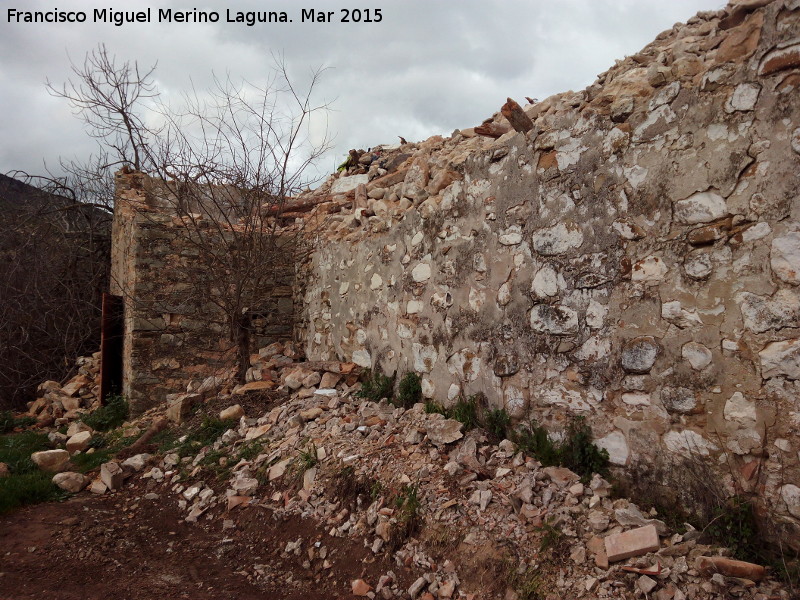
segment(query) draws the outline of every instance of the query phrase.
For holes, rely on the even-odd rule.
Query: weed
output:
[[[490,409],[486,411],[484,419],[487,431],[494,437],[501,440],[507,437],[508,433],[510,430],[511,419],[507,411],[503,408],[497,409]]]
[[[412,407],[417,403],[422,401],[422,394],[421,381],[420,376],[413,372],[408,372],[401,380],[398,386],[398,391],[395,402],[397,405],[407,409]]]
[[[599,448],[592,443],[592,434],[591,429],[586,423],[584,417],[575,417],[567,426],[566,437],[559,450],[562,464],[581,476],[584,482],[589,480],[595,472],[606,478],[609,474],[608,468],[609,455],[607,450]]]
[[[563,544],[566,540],[562,531],[555,527],[553,520],[546,520],[543,524],[536,529],[542,534],[540,542],[540,552],[544,553],[552,550],[555,555]]]
[[[396,509],[395,516],[395,522],[391,529],[388,544],[389,548],[392,552],[401,546],[407,539],[418,531],[421,525],[421,520],[419,515],[419,511],[421,504],[419,497],[419,484],[412,485],[404,484],[400,491],[395,495],[392,501]]]
[[[227,420],[223,420],[211,417],[205,417],[202,422],[201,426],[187,435],[185,440],[172,449],[181,457],[185,457],[197,453],[200,449],[213,443],[226,431],[237,424],[237,420],[233,419]]]
[[[535,568],[527,567],[520,567],[515,562],[508,561],[506,569],[508,584],[516,593],[517,600],[539,600],[544,597],[542,593],[542,581],[540,575]]]
[[[106,404],[92,412],[82,417],[82,421],[95,430],[102,431],[109,431],[118,427],[128,418],[129,412],[129,408],[128,403],[123,396],[115,395],[108,398]]]
[[[377,371],[366,370],[361,389],[357,394],[360,397],[368,399],[374,402],[378,402],[385,397],[391,402],[393,399],[393,392],[395,380],[395,375],[389,377]]]
[[[473,395],[466,398],[460,397],[456,404],[447,411],[447,416],[464,424],[464,431],[468,431],[474,429],[479,425],[478,412],[478,395]]]
[[[529,454],[538,460],[545,466],[565,466],[579,475],[584,483],[588,481],[595,472],[605,477],[609,476],[608,465],[609,459],[608,452],[604,449],[599,448],[592,443],[592,434],[591,429],[585,422],[584,417],[574,417],[566,429],[564,440],[559,444],[552,441],[545,429],[532,421],[526,427],[515,432],[512,436],[522,451]]]
[[[2,411],[0,414],[0,434],[8,433],[12,431],[16,428],[25,428],[36,423],[36,418],[31,416],[24,416],[16,418],[13,415],[10,411]]]
[[[344,505],[354,505],[358,503],[360,498],[370,498],[372,502],[377,499],[383,491],[383,485],[376,479],[372,479],[363,475],[357,475],[355,468],[351,465],[345,465],[332,477],[332,491],[334,496],[340,498]]]
[[[7,464],[11,474],[22,474],[36,471],[38,469],[30,458],[31,454],[35,452],[50,449],[51,445],[46,435],[29,431],[17,434],[0,437],[0,461]]]
[[[447,417],[449,412],[441,404],[429,399],[425,401],[425,412],[429,414],[441,414]]]
[[[251,441],[250,443],[246,444],[239,449],[238,455],[240,459],[250,461],[256,458],[260,454],[263,449],[263,443],[256,441]]]
[[[300,451],[297,459],[299,468],[301,474],[310,469],[316,466],[319,462],[317,455],[317,447],[312,443],[304,450]]]
[[[714,516],[703,530],[709,541],[730,549],[734,557],[745,561],[756,562],[765,559],[761,552],[763,544],[759,543],[759,530],[752,504],[749,500],[741,496],[733,496],[714,510]]]
[[[531,420],[528,426],[517,431],[514,440],[522,451],[535,458],[545,466],[557,466],[560,462],[560,456],[559,449],[556,444],[552,441],[546,429]]]

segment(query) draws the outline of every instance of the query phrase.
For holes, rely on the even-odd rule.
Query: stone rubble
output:
[[[389,553],[399,569],[410,568],[417,574],[408,588],[402,588],[391,570],[377,581],[352,580],[353,595],[374,598],[484,598],[484,590],[466,587],[470,575],[458,565],[483,548],[507,549],[524,568],[537,570],[552,597],[597,598],[635,597],[638,593],[661,599],[787,598],[778,583],[765,575],[762,567],[725,558],[724,551],[701,544],[691,528],[685,535],[670,532],[663,523],[627,500],[610,498],[610,484],[597,475],[586,484],[565,467],[543,467],[508,440],[492,445],[480,428],[462,433],[462,425],[425,412],[423,403],[408,410],[358,397],[357,369],[348,363],[294,362],[275,369],[273,397],[281,400],[260,412],[238,406],[239,420],[213,444],[183,458],[173,452],[160,457],[143,454],[104,464],[90,491],[125,490],[127,477],[149,481],[150,498],[176,503],[190,523],[202,519],[219,520],[223,527],[235,527],[229,513],[257,506],[269,507],[275,517],[293,514],[315,519],[332,536],[358,538],[377,555]],[[417,490],[423,524],[416,534],[392,546],[393,535],[402,517],[388,496],[411,485]],[[352,477],[375,482],[373,495],[360,496],[355,505],[348,505],[336,494],[336,480],[348,468]],[[542,535],[553,528],[570,557],[553,568],[540,548]],[[440,564],[432,558],[430,543],[436,530],[464,543],[452,547],[447,560]],[[212,451],[216,462],[231,469],[225,479],[214,483],[202,465]],[[235,409],[238,393],[221,392],[213,399]],[[287,545],[286,553],[305,553],[309,541],[300,539]],[[76,476],[75,489],[89,483],[78,474],[62,473],[63,481]],[[164,408],[148,411],[141,420],[156,420]],[[242,567],[258,579],[261,566]],[[314,557],[325,561],[324,547]],[[309,386],[293,387],[302,378]],[[240,452],[256,447],[243,459]],[[515,597],[510,585],[506,597]]]
[[[62,386],[56,381],[47,381],[40,384],[37,389],[38,399],[28,403],[28,415],[35,417],[39,426],[53,426],[57,428],[75,421],[83,414],[91,412],[100,406],[99,397],[100,353],[96,352],[92,356],[79,357],[76,361],[77,374]],[[68,435],[73,435],[77,432]]]

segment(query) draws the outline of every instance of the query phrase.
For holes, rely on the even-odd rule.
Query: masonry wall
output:
[[[424,395],[449,406],[461,395],[485,393],[491,406],[505,408],[519,422],[531,417],[557,431],[571,414],[584,415],[617,466],[701,460],[715,467],[725,486],[762,495],[776,512],[789,519],[800,519],[800,388],[800,68],[800,3],[778,0],[760,8],[750,3],[700,15],[662,35],[641,52],[620,62],[583,92],[561,94],[526,108],[536,127],[526,135],[512,131],[496,140],[476,135],[473,129],[377,152],[400,160],[379,159],[363,174],[330,182],[321,190],[346,209],[327,217],[329,236],[312,257],[304,300],[306,354],[313,359],[343,359],[390,373],[413,371],[422,375]]]
[[[124,296],[125,330],[123,357],[123,394],[129,399],[133,411],[138,413],[165,401],[168,394],[185,392],[190,382],[221,374],[236,364],[236,348],[231,339],[227,317],[211,300],[212,290],[203,294],[197,282],[214,281],[206,276],[207,262],[198,247],[190,242],[187,231],[163,200],[162,184],[139,173],[119,173],[116,180],[117,190],[113,234],[111,294]],[[261,306],[255,307],[251,322],[250,343],[253,351],[276,340],[291,339],[293,326],[292,290],[294,271],[289,255],[275,258],[286,262],[274,271],[276,280],[270,295]]]

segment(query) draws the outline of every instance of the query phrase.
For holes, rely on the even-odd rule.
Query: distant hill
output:
[[[20,217],[31,217],[36,216],[52,223],[58,223],[68,232],[86,231],[87,227],[96,230],[98,226],[102,227],[106,224],[110,235],[111,212],[90,205],[78,203],[73,200],[62,195],[58,195],[0,173],[0,215]]]
[[[25,402],[34,399],[37,385],[47,379],[61,380],[67,377],[76,357],[96,351],[99,347],[102,292],[107,291],[110,256],[111,213],[86,203],[80,203],[61,195],[53,194],[0,173],[0,366],[0,408],[23,408]]]

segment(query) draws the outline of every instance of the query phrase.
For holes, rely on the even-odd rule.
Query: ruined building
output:
[[[649,465],[653,473],[665,465],[697,460],[718,467],[726,486],[762,494],[783,518],[800,520],[800,295],[800,2],[795,0],[737,2],[724,10],[702,13],[664,33],[640,52],[619,62],[585,90],[560,94],[523,108],[534,127],[517,132],[499,112],[483,126],[364,154],[350,169],[300,200],[316,207],[302,218],[320,238],[309,260],[298,265],[294,334],[309,359],[341,359],[388,373],[413,371],[421,375],[424,395],[448,406],[461,396],[483,393],[490,407],[505,408],[515,421],[533,419],[558,432],[570,415],[584,415],[615,466]],[[154,388],[172,392],[213,366],[214,348],[194,349],[191,313],[178,317],[180,335],[169,316],[126,313],[125,377],[142,395]],[[152,293],[169,270],[156,261],[183,252],[155,220],[138,226],[122,207],[117,216],[117,236],[128,236],[115,257],[114,271],[137,283],[136,295]],[[120,199],[137,192],[121,186]]]

